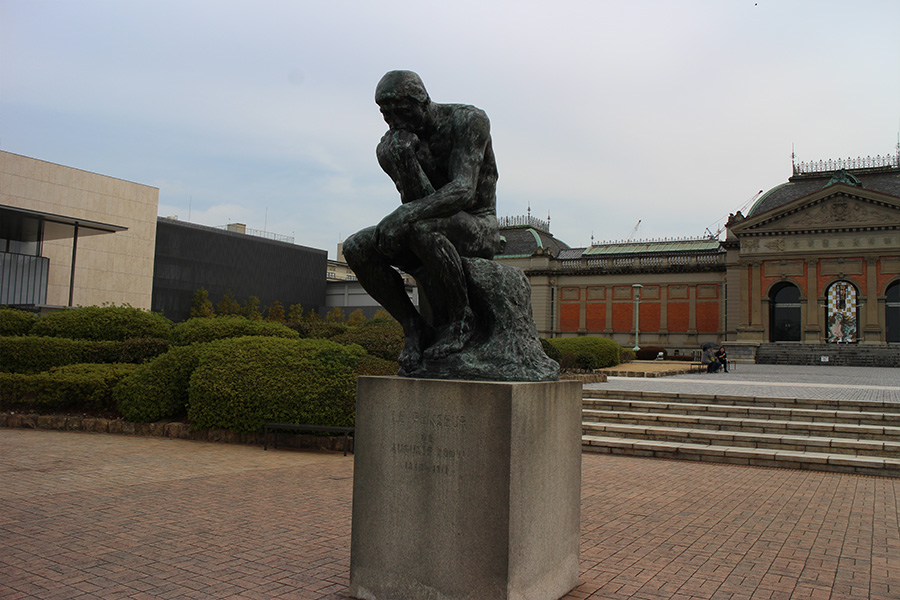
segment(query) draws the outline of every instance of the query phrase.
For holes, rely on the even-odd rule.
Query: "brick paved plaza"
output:
[[[353,458],[336,453],[282,450],[265,452],[258,447],[99,434],[0,428],[0,599],[103,599],[330,599],[347,598]],[[566,599],[849,598],[895,599],[900,597],[900,525],[898,521],[899,479],[587,454],[583,455],[581,583]]]

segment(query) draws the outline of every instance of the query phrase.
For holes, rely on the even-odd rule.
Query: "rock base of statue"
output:
[[[559,364],[547,357],[542,348],[532,314],[530,285],[522,270],[490,260],[477,258],[462,258],[467,281],[469,302],[475,317],[474,333],[462,350],[439,360],[424,359],[415,370],[399,373],[405,377],[491,381],[555,381],[559,379]]]
[[[578,585],[581,470],[581,382],[482,382],[414,379],[398,377],[361,377],[358,386],[352,516],[350,596],[368,600],[478,600],[485,599],[556,600]]]

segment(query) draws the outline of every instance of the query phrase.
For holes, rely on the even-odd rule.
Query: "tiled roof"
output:
[[[595,245],[584,250],[583,254],[587,256],[632,254],[641,253],[703,252],[716,251],[719,247],[719,241],[715,239],[686,239],[682,240],[642,240],[631,242]]]

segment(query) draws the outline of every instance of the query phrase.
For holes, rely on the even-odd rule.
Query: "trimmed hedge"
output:
[[[122,341],[114,341],[102,340],[98,341],[29,335],[25,336],[0,337],[0,371],[18,373],[36,373],[60,366],[83,363],[140,363],[153,358],[167,351],[169,347],[168,339],[130,339]]]
[[[132,338],[155,338],[168,339],[172,328],[172,322],[160,314],[150,312],[127,306],[88,306],[52,312],[40,318],[31,328],[30,335],[89,340],[109,340],[120,341]]]
[[[371,355],[390,361],[396,362],[404,346],[405,339],[401,325],[393,319],[379,319],[366,321],[362,325],[351,328],[347,331],[330,338],[334,341],[345,344],[357,344],[361,346]]]
[[[5,307],[0,307],[0,336],[20,336],[28,334],[38,318],[35,314],[22,310]]]
[[[606,368],[619,364],[621,348],[618,343],[606,338],[593,336],[586,336],[582,337],[562,338],[553,338],[548,341],[561,353],[560,365],[566,368],[574,368],[586,370],[592,370]]]
[[[341,322],[329,321],[318,319],[306,319],[296,324],[296,329],[301,337],[308,338],[314,338],[329,339],[348,332],[351,328],[346,324]]]
[[[299,338],[299,333],[281,323],[253,320],[240,316],[219,316],[221,317],[194,318],[178,324],[172,329],[172,340],[177,345],[188,345],[194,343],[204,343],[222,339],[249,336],[266,336],[286,338]]]
[[[35,410],[49,412],[63,410],[74,410],[98,413],[113,411],[115,407],[113,391],[117,384],[137,368],[135,364],[74,364],[54,368],[44,372],[31,374],[0,373],[0,392],[6,405],[19,405]]]
[[[562,359],[562,355],[559,349],[555,346],[547,339],[543,338],[539,338],[542,348],[546,355],[551,359],[559,363]]]
[[[140,367],[118,385],[114,392],[119,412],[126,419],[137,422],[149,422],[167,419],[178,419],[187,415],[190,402],[189,388],[192,375],[199,365],[201,355],[214,362],[221,353],[228,354],[235,351],[245,355],[254,355],[258,353],[259,335],[234,340],[230,339],[225,343],[213,342],[211,348],[203,344],[174,347],[167,353]],[[396,375],[397,364],[367,354],[360,346],[347,346],[323,339],[303,339],[291,340],[288,345],[281,344],[277,339],[273,344],[261,343],[263,347],[269,347],[276,352],[288,352],[298,358],[305,358],[342,373],[349,369],[356,375]],[[224,372],[223,379],[215,385],[227,388],[231,385],[230,373]],[[199,405],[209,403],[201,399]],[[261,370],[266,371],[267,367],[264,363]]]
[[[198,365],[201,345],[177,347],[147,363],[141,365],[115,387],[114,396],[119,413],[127,420],[137,422],[152,422],[164,419],[182,418],[187,415],[188,389],[191,375]]]
[[[361,348],[345,347],[322,340],[296,340],[268,337],[246,337],[221,340],[207,345],[200,354],[199,363],[190,380],[188,415],[194,426],[201,428],[220,428],[243,433],[259,432],[266,422],[281,422],[341,426],[352,426],[355,419],[355,386],[356,374],[350,365],[358,366],[365,353]]]

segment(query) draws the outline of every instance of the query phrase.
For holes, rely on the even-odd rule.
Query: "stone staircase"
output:
[[[851,344],[817,344],[795,343],[761,343],[756,351],[755,361],[760,364],[809,365],[838,366],[893,367],[900,367],[900,346],[892,344],[886,347]]]
[[[585,390],[583,398],[583,451],[701,461],[900,477],[900,404],[864,401],[784,399],[605,390]]]

